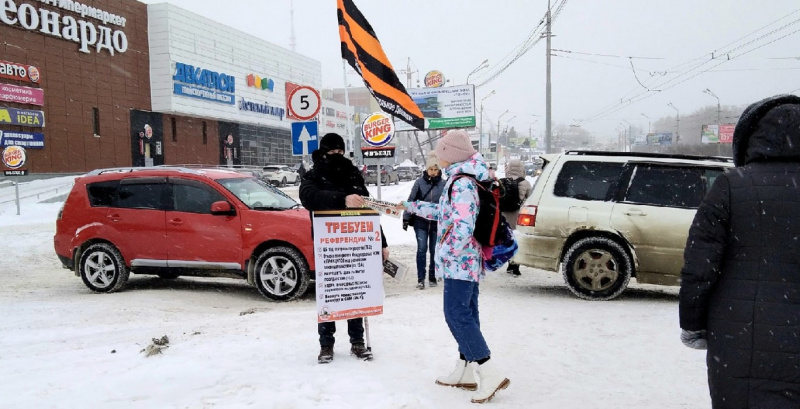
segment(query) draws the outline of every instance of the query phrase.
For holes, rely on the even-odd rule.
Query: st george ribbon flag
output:
[[[420,109],[413,101],[397,76],[371,26],[355,5],[352,0],[337,0],[337,12],[341,44],[342,56],[361,76],[365,84],[379,104],[383,111],[398,118],[420,130],[424,130],[424,117]]]

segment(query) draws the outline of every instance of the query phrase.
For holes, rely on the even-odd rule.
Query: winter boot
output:
[[[318,357],[318,363],[321,364],[325,364],[330,363],[333,359],[334,352],[333,347],[334,346],[322,346]]]
[[[472,367],[471,369],[465,360],[459,359],[453,371],[448,375],[436,378],[436,384],[446,386],[456,387],[472,391],[476,390],[478,386],[474,379]]]
[[[477,381],[478,387],[477,392],[472,396],[471,403],[483,403],[487,402],[493,398],[497,391],[508,388],[510,380],[501,375],[496,369],[492,360],[489,360],[481,364],[472,361],[469,365],[474,372],[474,376]]]
[[[424,284],[425,283],[421,281],[416,285],[416,289],[423,290],[425,288]]]
[[[353,355],[357,358],[361,360],[367,361],[371,361],[373,358],[372,352],[368,350],[363,342],[352,343],[351,350],[351,355]]]
[[[428,285],[430,288],[437,287],[438,285],[437,281],[433,280],[429,281]]]
[[[507,267],[507,268],[506,272],[515,276],[520,276],[521,274],[519,268],[520,268],[519,264],[509,263]]]

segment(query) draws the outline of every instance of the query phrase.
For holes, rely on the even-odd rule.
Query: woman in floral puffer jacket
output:
[[[481,181],[490,179],[489,171],[481,155],[473,148],[468,134],[463,130],[449,131],[437,144],[436,154],[440,161],[444,176],[448,178],[438,204],[418,201],[414,202],[403,202],[400,207],[413,214],[438,222],[438,232],[435,261],[438,276],[444,277],[444,315],[449,328],[458,345],[460,356],[455,369],[450,375],[437,378],[436,384],[459,387],[477,391],[472,399],[472,403],[482,403],[491,399],[497,391],[507,387],[511,382],[496,370],[490,358],[490,352],[480,329],[478,305],[479,283],[485,276],[482,257],[482,248],[473,235],[479,208],[478,186],[472,178],[467,177],[453,178],[459,174],[468,174]]]

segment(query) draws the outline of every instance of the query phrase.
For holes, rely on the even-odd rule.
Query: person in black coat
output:
[[[306,172],[301,183],[299,195],[302,204],[309,212],[323,210],[342,210],[348,208],[365,208],[363,196],[370,196],[361,173],[344,155],[345,147],[343,137],[334,133],[328,133],[320,140],[319,149],[312,153],[313,168]],[[369,360],[373,357],[364,344],[363,318],[348,319],[348,333],[351,344],[351,353],[360,359]],[[318,363],[329,363],[333,358],[334,334],[336,330],[335,322],[318,323],[318,332],[321,349],[318,359]],[[384,261],[389,258],[389,252],[385,236],[381,231]]]
[[[699,208],[689,232],[681,278],[679,314],[682,340],[689,347],[707,350],[708,381],[713,408],[762,408],[767,409],[800,408],[800,96],[781,95],[757,102],[746,109],[735,128],[733,146],[735,168],[718,177]]]
[[[430,258],[428,264],[428,277],[429,287],[437,287],[437,280],[435,273],[435,246],[438,233],[438,225],[436,221],[414,216],[406,211],[403,216],[403,229],[406,230],[409,225],[413,226],[415,232],[417,243],[416,262],[418,278],[417,289],[425,289],[426,254],[430,252]],[[407,201],[423,201],[438,204],[441,195],[446,181],[442,177],[441,172],[435,154],[429,156],[426,165],[426,170],[413,186]]]

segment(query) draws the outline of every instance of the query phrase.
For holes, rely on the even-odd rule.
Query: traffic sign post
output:
[[[292,90],[287,96],[288,116],[290,118],[306,121],[313,119],[319,113],[321,106],[321,99],[319,94],[316,90],[309,86],[298,86]]]
[[[318,149],[319,138],[318,133],[318,125],[316,121],[308,121],[306,122],[295,122],[291,124],[292,134],[292,138],[293,156],[304,156],[309,154]]]
[[[2,155],[0,158],[4,166],[8,168],[4,173],[7,176],[15,176],[15,193],[16,199],[17,215],[20,215],[20,208],[19,191],[18,187],[19,183],[19,176],[27,175],[27,171],[24,167],[26,160],[26,153],[24,148],[19,146],[8,146],[2,151]]]

